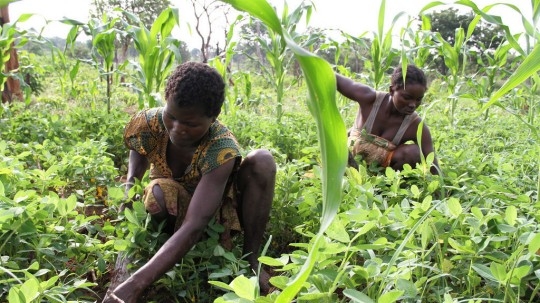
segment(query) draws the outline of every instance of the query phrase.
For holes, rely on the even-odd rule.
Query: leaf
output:
[[[37,279],[33,277],[31,277],[21,285],[20,290],[28,302],[30,302],[37,298],[39,294],[39,283]]]
[[[266,265],[274,267],[281,267],[287,264],[287,261],[283,262],[284,261],[280,258],[273,258],[266,256],[262,256],[258,258],[258,261],[263,264]],[[285,257],[288,259],[288,258],[286,255]]]
[[[481,276],[486,279],[493,281],[498,282],[498,281],[492,274],[490,269],[486,266],[482,264],[476,263],[472,265],[472,268]]]
[[[208,281],[208,283],[215,286],[223,289],[229,291],[234,291],[234,289],[232,287],[225,283],[218,281]]]
[[[471,213],[478,219],[480,220],[483,219],[484,216],[482,212],[479,207],[473,206],[471,209]]]
[[[459,251],[458,252],[462,253],[475,254],[476,252],[471,247],[467,246],[465,246],[461,244],[452,238],[448,238],[448,242],[452,248],[453,248]]]
[[[72,69],[71,69],[69,73],[70,79],[73,82],[75,79],[78,73],[81,60],[77,60],[75,64]]]
[[[63,217],[67,216],[75,207],[76,205],[76,199],[75,195],[71,195],[71,196],[65,199],[59,199],[57,203],[57,210],[59,215]]]
[[[458,199],[452,197],[448,199],[447,205],[449,209],[451,214],[453,217],[457,217],[462,214],[462,210],[463,211],[460,203]]]
[[[122,239],[118,239],[114,241],[114,249],[118,251],[124,251],[130,246],[130,242],[126,240]]]
[[[120,201],[124,199],[124,192],[123,188],[121,188],[114,186],[108,186],[107,189],[107,195],[110,200],[116,201]]]
[[[391,303],[396,302],[399,298],[404,292],[400,290],[395,290],[382,294],[377,301],[377,303]]]
[[[511,283],[516,284],[516,285],[520,283],[523,278],[528,275],[531,269],[531,266],[529,265],[523,265],[525,266],[520,266],[516,268],[513,269],[511,273],[513,275],[509,278],[511,279]]]
[[[529,253],[534,255],[535,254],[539,254],[540,256],[540,233],[534,235],[528,245]]]
[[[62,19],[58,21],[67,25],[76,26],[81,26],[86,25],[86,23],[81,21],[76,20],[68,18],[62,18]]]
[[[490,270],[493,276],[499,283],[504,283],[506,282],[507,274],[505,266],[496,262],[492,262],[490,266]]]
[[[487,109],[498,101],[502,96],[515,87],[523,82],[537,72],[540,68],[540,44],[536,44],[535,48],[532,51],[523,61],[520,65],[515,71],[506,81],[500,89],[494,93],[488,102],[483,106],[482,111]]]
[[[138,225],[136,226],[140,226],[140,222],[139,221],[131,209],[127,208],[124,210],[124,214],[127,220],[132,223]]]
[[[0,8],[2,8],[10,4],[11,3],[17,2],[21,0],[0,0]]]
[[[351,302],[362,303],[375,303],[373,300],[363,293],[354,289],[344,289],[343,293],[346,297],[352,300]]]
[[[235,293],[236,294],[240,297],[249,300],[254,300],[255,296],[255,287],[256,287],[254,282],[243,275],[241,275],[237,277],[230,283],[230,285]]]
[[[35,15],[31,13],[22,13],[17,19],[15,23],[25,22],[31,18],[31,17]],[[12,2],[16,2],[21,0],[16,0]]]
[[[413,184],[410,189],[412,194],[414,198],[418,198],[420,195],[420,191],[417,185]]]
[[[505,213],[505,220],[509,225],[513,226],[516,224],[517,214],[517,210],[515,206],[511,205],[507,207]]]
[[[247,12],[251,15],[261,20],[274,31],[282,35],[282,28],[281,23],[275,12],[268,2],[263,0],[226,0],[224,1],[230,4],[238,10]]]
[[[406,298],[414,298],[417,296],[418,292],[417,288],[413,282],[405,279],[398,279],[396,283],[396,288],[403,292],[399,295],[401,296],[402,295]]]
[[[425,221],[422,227],[423,227],[421,231],[421,244],[423,249],[426,249],[427,247],[431,242],[430,240],[433,238],[433,233],[431,227],[431,225],[429,221]]]
[[[8,298],[8,302],[11,303],[24,303],[28,302],[25,297],[23,293],[19,290],[19,287],[11,287],[9,291]]]
[[[328,228],[326,231],[327,236],[334,240],[336,240],[343,243],[348,243],[350,242],[350,238],[348,233],[341,221],[341,220],[337,219],[332,222],[332,223]]]
[[[423,200],[421,205],[421,209],[425,212],[425,211],[429,210],[432,204],[432,200],[433,200],[432,196],[426,196]]]
[[[45,290],[49,289],[55,286],[55,285],[59,278],[59,276],[54,276],[52,277],[46,281],[40,282],[40,286],[39,286],[42,291]]]
[[[362,235],[368,232],[376,226],[376,223],[373,221],[369,221],[366,223],[358,230],[356,232],[357,235]]]

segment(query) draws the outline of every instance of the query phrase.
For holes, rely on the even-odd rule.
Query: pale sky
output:
[[[357,36],[366,32],[377,31],[378,16],[381,0],[312,0],[317,10],[312,14],[309,26],[331,29],[340,29],[352,35]],[[45,24],[45,19],[50,21],[45,27],[44,36],[58,36],[64,39],[70,27],[55,21],[65,17],[85,22],[88,22],[88,13],[91,0],[21,0],[9,5],[11,23],[15,21],[23,13],[37,14],[19,26],[23,28],[42,28]],[[178,33],[179,39],[187,42],[190,47],[198,47],[200,39],[195,34],[189,32],[187,23],[193,24],[193,11],[189,0],[171,0],[172,5],[179,8],[180,12],[181,25]],[[411,15],[417,15],[420,10],[431,1],[423,0],[386,0],[386,27],[390,23],[393,17],[403,11]],[[500,5],[490,10],[491,14],[500,15],[505,23],[509,25],[514,33],[523,32],[523,28],[519,14],[508,7]],[[499,2],[511,3],[519,8],[527,19],[531,20],[531,0],[473,0],[480,8]],[[301,0],[287,0],[290,11],[298,6]],[[278,16],[282,11],[283,1],[277,0],[268,1],[278,7]],[[406,21],[406,17],[402,17],[397,27],[403,26]],[[434,10],[442,10],[446,6],[439,6]],[[446,1],[447,4],[455,1]]]

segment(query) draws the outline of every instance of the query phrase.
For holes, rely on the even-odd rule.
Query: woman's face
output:
[[[198,145],[200,141],[208,131],[212,123],[216,121],[216,117],[208,117],[200,106],[183,107],[179,107],[173,102],[167,101],[163,114],[163,118],[164,124],[169,134],[170,141],[177,147],[194,147]]]
[[[395,108],[399,113],[407,115],[412,114],[421,104],[423,98],[426,91],[426,87],[420,84],[406,84],[404,88],[400,88],[396,90],[391,90],[392,100]]]

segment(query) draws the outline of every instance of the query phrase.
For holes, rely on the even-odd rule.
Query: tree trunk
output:
[[[20,85],[19,81],[11,77],[9,77],[4,85],[2,93],[2,102],[11,102],[15,98],[19,100],[19,101],[23,100],[23,96]],[[10,53],[10,57],[9,61],[5,65],[5,71],[8,72],[19,68],[18,58],[17,53],[15,48],[11,44]],[[0,26],[10,22],[9,16],[8,5],[7,6],[0,8]]]
[[[131,41],[129,38],[124,39],[121,40],[121,48],[120,53],[118,57],[117,67],[118,69],[118,66],[124,64],[125,62],[128,58],[128,52]],[[123,83],[125,82],[125,77],[123,73],[121,75],[120,82]]]
[[[263,57],[259,43],[255,43],[255,51],[256,55],[259,59],[261,64],[264,64],[265,60],[265,58]],[[261,31],[260,27],[261,23],[260,22],[256,22],[256,33],[259,38],[261,35]]]

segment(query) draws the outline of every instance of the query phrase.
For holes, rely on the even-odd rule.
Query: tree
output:
[[[201,41],[201,59],[204,63],[208,62],[212,49],[211,45],[212,41],[212,35],[214,34],[215,24],[218,24],[217,20],[219,16],[223,16],[225,25],[225,38],[227,37],[228,17],[231,7],[217,0],[190,0],[193,8],[195,19],[195,30]],[[220,53],[219,41],[218,43],[217,41],[215,49],[215,53]],[[206,27],[206,31],[202,28]],[[225,44],[224,49],[227,47]]]
[[[2,101],[12,101],[14,97],[20,100],[23,100],[22,92],[19,81],[12,77],[7,77],[7,80],[4,76],[9,74],[10,72],[19,68],[17,53],[16,49],[14,48],[15,32],[14,28],[8,24],[10,23],[8,5],[0,7],[0,48],[1,56],[2,69],[5,69],[6,74],[4,74],[4,70],[0,71],[2,74],[0,84],[2,91]]]
[[[150,28],[159,14],[168,7],[170,6],[170,0],[92,0],[92,8],[90,12],[90,17],[99,19],[105,14],[111,16],[115,15],[123,21],[117,24],[117,26],[122,27],[126,25],[132,25],[139,26],[139,24],[130,24],[131,21],[122,14],[119,13],[115,14],[113,10],[119,9],[137,16],[147,28]],[[119,35],[117,38],[117,44],[120,49],[120,53],[117,53],[117,63],[123,63],[127,58],[128,50],[132,40],[129,35]]]
[[[458,10],[455,8],[451,8],[435,12],[425,15],[431,19],[432,32],[439,32],[446,41],[453,45],[455,38],[455,32],[457,28],[462,28],[466,31],[475,17],[474,13],[472,11],[466,14],[458,14]],[[484,48],[493,50],[497,49],[502,42],[505,41],[505,35],[504,31],[500,26],[481,20],[476,26],[471,37],[467,43],[470,47],[474,47],[480,50],[484,50]]]
[[[249,18],[249,22],[245,23],[241,26],[240,33],[241,38],[240,40],[238,49],[240,49],[243,55],[253,58],[256,58],[260,64],[266,64],[266,54],[262,53],[260,44],[256,41],[254,37],[264,37],[264,39],[269,40],[269,36],[268,31],[266,27],[261,21],[257,19]]]
[[[456,30],[461,28],[465,32],[467,32],[471,24],[475,20],[475,15],[472,11],[465,14],[458,14],[458,9],[454,8],[450,8],[445,10],[437,11],[424,15],[431,20],[431,31],[439,33],[443,39],[451,45],[455,45],[455,40]],[[472,35],[465,41],[465,45],[468,50],[475,52],[478,56],[483,57],[486,51],[494,52],[505,40],[505,32],[500,26],[480,20],[475,26]],[[440,57],[433,59],[439,73],[447,76],[448,70],[442,59]],[[474,69],[478,68],[477,60],[473,59],[468,65]]]

